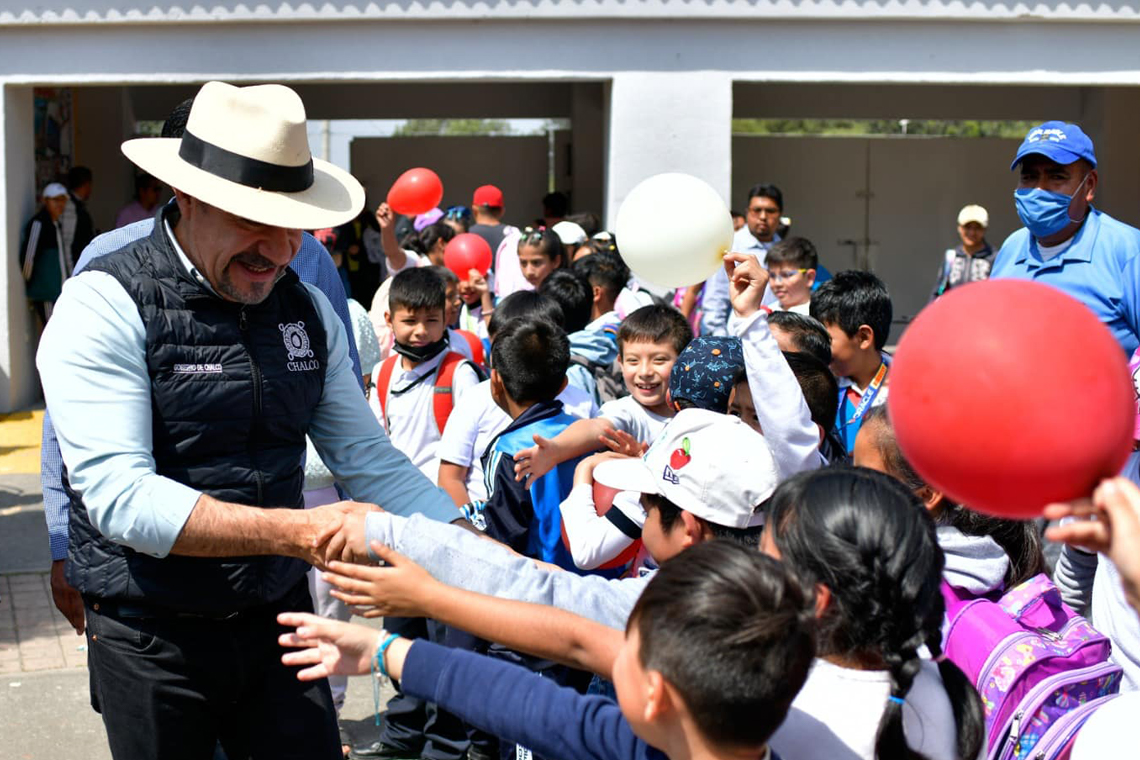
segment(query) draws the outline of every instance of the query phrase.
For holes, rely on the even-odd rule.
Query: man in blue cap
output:
[[[1020,179],[1014,195],[1018,215],[1025,227],[1011,234],[997,254],[991,278],[1009,277],[1036,280],[1058,288],[1087,305],[1112,332],[1128,355],[1140,345],[1140,231],[1092,207],[1098,183],[1097,163],[1092,142],[1077,125],[1051,120],[1029,130],[1011,165],[1011,170],[1020,168]]]

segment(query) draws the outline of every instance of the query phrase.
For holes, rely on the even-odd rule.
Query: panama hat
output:
[[[138,138],[122,143],[122,152],[137,166],[184,193],[230,213],[262,224],[293,229],[317,229],[337,226],[356,218],[364,204],[364,189],[352,175],[327,162],[312,157],[308,143],[305,109],[297,93],[281,84],[238,87],[216,81],[204,84],[193,102],[183,138]]]

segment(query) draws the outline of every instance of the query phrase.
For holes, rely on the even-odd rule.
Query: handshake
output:
[[[297,556],[322,569],[327,569],[329,562],[338,561],[352,563],[374,563],[368,554],[365,533],[366,514],[383,511],[378,506],[354,501],[342,501],[336,503],[313,508],[295,513],[301,524],[294,541]]]

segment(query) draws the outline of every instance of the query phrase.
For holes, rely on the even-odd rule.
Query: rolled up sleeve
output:
[[[168,554],[202,493],[156,473],[152,450],[150,382],[146,364],[144,327],[133,302],[114,277],[100,272],[88,272],[67,281],[42,338],[37,355],[37,366],[71,486],[81,495],[93,527],[109,539],[158,558]]]

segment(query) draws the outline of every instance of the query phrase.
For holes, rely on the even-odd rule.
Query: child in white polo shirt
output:
[[[400,450],[432,481],[436,482],[439,466],[438,449],[441,433],[451,409],[468,389],[475,387],[481,379],[476,369],[464,356],[450,350],[444,321],[445,301],[445,285],[437,274],[427,268],[409,268],[393,277],[385,320],[394,337],[393,354],[375,367],[372,377],[373,388],[369,401],[371,408],[387,431],[392,443]]]

